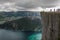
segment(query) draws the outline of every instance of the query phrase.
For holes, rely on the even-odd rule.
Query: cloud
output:
[[[29,11],[27,10],[32,11],[43,11],[43,8],[39,7],[35,8],[33,8],[26,10]]]
[[[18,10],[28,10],[29,9],[30,10],[30,9],[34,9],[35,8],[41,7],[41,8],[49,8],[50,7],[60,6],[60,0],[0,0],[0,4],[3,5],[4,7],[9,7],[10,6],[10,8],[12,8],[13,9],[14,8],[15,10],[18,9]],[[6,5],[7,3],[10,3],[9,5]],[[13,5],[10,4],[14,3]],[[4,5],[3,4],[4,4]],[[6,5],[6,6],[5,5]]]
[[[15,2],[17,6],[19,6],[27,8],[40,7],[40,6],[43,7],[48,7],[55,6],[60,4],[60,0],[0,0],[0,2],[4,3],[5,2]]]
[[[15,3],[11,3],[7,2],[8,3],[4,3],[0,4],[0,11],[5,11],[16,10],[15,5]]]
[[[10,2],[12,3],[8,2],[6,3],[0,4],[0,11],[41,11],[42,9],[43,8],[39,7],[34,8],[36,7],[31,8],[33,7],[27,8],[20,6],[18,6],[14,3]]]

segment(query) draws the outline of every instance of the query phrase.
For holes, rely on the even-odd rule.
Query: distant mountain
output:
[[[19,19],[25,17],[31,17],[33,20],[33,17],[38,18],[40,19],[41,17],[40,16],[40,12],[35,11],[37,12],[33,11],[19,11],[13,12],[15,11],[8,12],[2,11],[1,13],[0,11],[0,16],[1,20],[0,18],[0,24],[5,22],[6,21],[10,21]]]
[[[40,12],[30,11],[19,11],[15,12],[11,11],[13,12],[0,12],[0,16],[1,15],[5,17],[10,17],[15,16],[13,17],[24,16],[40,16]]]
[[[33,19],[30,17],[24,17],[22,18],[21,18],[17,20],[10,21],[6,22],[5,23],[0,25],[0,28],[3,29],[11,30],[15,30],[28,31],[35,31],[33,30],[37,29],[37,31],[42,29],[40,28],[42,28],[40,19],[36,18],[33,18]]]

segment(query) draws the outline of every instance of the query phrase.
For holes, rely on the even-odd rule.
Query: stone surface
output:
[[[42,27],[43,25],[42,30],[42,40],[58,40],[60,39],[60,17],[60,13],[56,12],[41,12],[41,18],[42,16],[41,22],[42,20]],[[59,38],[59,39],[58,39],[58,38]]]

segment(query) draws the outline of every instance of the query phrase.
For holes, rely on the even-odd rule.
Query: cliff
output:
[[[42,22],[42,40],[60,40],[60,12],[41,12],[41,16],[42,20],[41,18]]]

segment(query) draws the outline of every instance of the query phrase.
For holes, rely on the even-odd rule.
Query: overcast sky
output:
[[[41,9],[42,11],[42,8],[49,8],[56,7],[60,6],[60,0],[0,0],[0,9],[3,10],[7,10],[5,9],[9,10],[13,10],[11,9],[16,10],[36,10],[34,9],[39,10]]]

